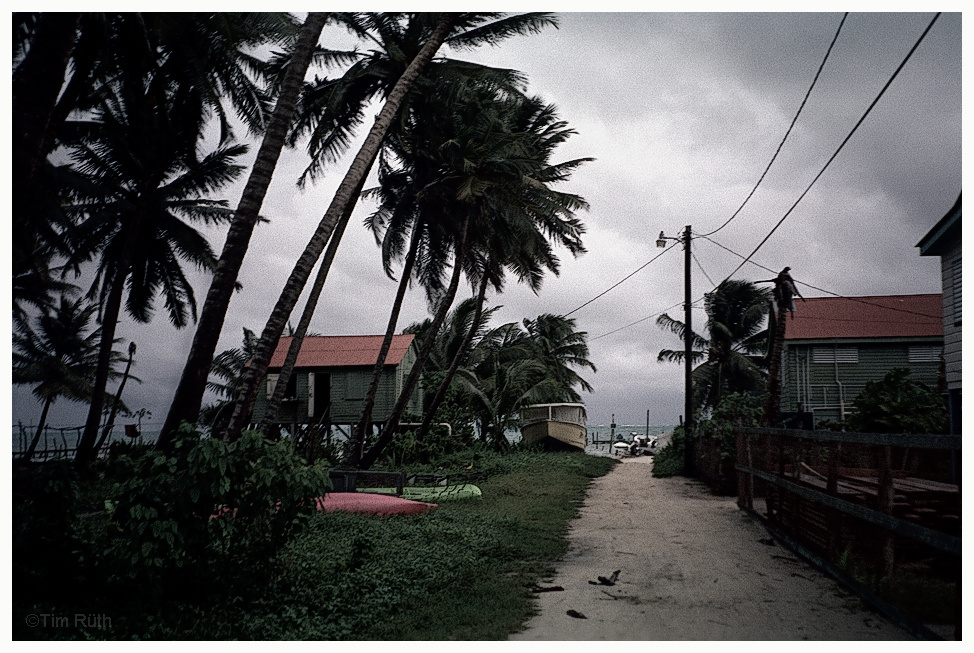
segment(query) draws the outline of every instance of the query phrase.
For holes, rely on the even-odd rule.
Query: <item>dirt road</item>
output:
[[[824,574],[772,541],[763,526],[737,507],[734,498],[713,496],[703,484],[680,477],[661,479],[651,477],[651,457],[627,458],[605,477],[595,480],[579,517],[570,525],[570,550],[547,586],[563,586],[564,590],[538,594],[540,613],[529,622],[526,630],[509,638],[515,640],[907,640],[911,636],[867,609]],[[620,571],[614,585],[600,584],[597,577],[609,579],[616,570]]]

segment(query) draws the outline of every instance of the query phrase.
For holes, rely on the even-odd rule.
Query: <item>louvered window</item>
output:
[[[912,346],[908,348],[908,361],[911,363],[932,363],[939,362],[941,353],[941,348],[936,346]]]
[[[855,364],[859,362],[858,357],[858,348],[854,347],[812,347],[812,363],[838,363]]]

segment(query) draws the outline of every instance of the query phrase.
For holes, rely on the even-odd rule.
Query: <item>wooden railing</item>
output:
[[[900,569],[936,561],[939,570],[957,568],[958,588],[961,550],[960,435],[922,435],[851,433],[781,429],[740,428],[736,430],[736,464],[739,506],[767,519],[768,527],[825,565],[833,566],[851,554],[872,564],[872,573],[879,578],[893,578]],[[922,636],[931,635],[921,627],[913,634]]]

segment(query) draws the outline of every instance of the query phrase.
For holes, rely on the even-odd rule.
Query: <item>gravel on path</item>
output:
[[[587,640],[911,640],[908,634],[869,609],[824,574],[772,540],[759,521],[737,507],[735,498],[715,496],[701,483],[684,477],[656,478],[651,475],[652,457],[625,458],[612,472],[594,481],[579,516],[569,527],[570,548],[549,584],[565,590],[538,593],[539,611],[512,640],[570,641]],[[611,583],[614,571],[620,572],[612,585],[599,581],[599,575]]]

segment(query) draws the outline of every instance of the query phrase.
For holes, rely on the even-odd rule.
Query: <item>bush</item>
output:
[[[869,381],[853,403],[856,412],[846,420],[852,430],[860,432],[921,434],[926,433],[946,433],[948,429],[948,415],[944,398],[924,385],[909,378],[910,371],[904,367],[891,370],[880,382]]]
[[[684,474],[685,468],[685,429],[684,425],[678,425],[674,430],[670,442],[664,447],[658,451],[654,458],[652,470],[653,476],[663,478]]]
[[[125,460],[121,456],[116,462],[125,477],[119,482],[111,508],[111,519],[118,532],[109,555],[117,575],[151,585],[206,581],[217,576],[225,581],[240,580],[252,585],[268,577],[276,553],[317,509],[313,498],[324,493],[330,486],[326,468],[306,466],[294,453],[288,441],[269,442],[256,432],[245,432],[239,440],[231,443],[203,436],[185,424],[175,441],[173,454],[153,451]]]

